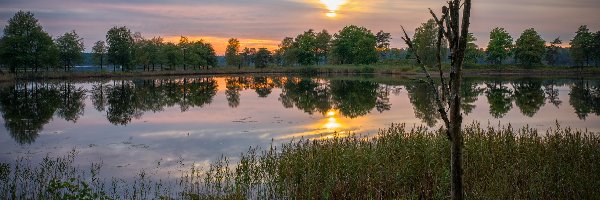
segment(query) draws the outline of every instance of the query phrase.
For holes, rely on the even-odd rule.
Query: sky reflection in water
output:
[[[263,77],[202,77],[198,78],[119,80],[86,83],[56,82],[21,83],[0,86],[0,123],[5,125],[0,130],[0,162],[10,162],[20,156],[29,156],[36,161],[47,154],[62,155],[74,148],[78,149],[81,164],[92,161],[102,160],[109,169],[129,169],[125,170],[108,170],[111,175],[128,175],[130,171],[154,166],[159,159],[164,165],[177,165],[177,161],[182,159],[188,162],[205,163],[216,160],[222,155],[237,156],[252,146],[268,147],[271,142],[276,144],[300,138],[327,139],[335,135],[344,136],[353,133],[364,135],[373,134],[393,123],[439,127],[440,121],[433,105],[433,97],[426,86],[413,80],[381,77],[367,80],[354,77],[346,80],[337,78]],[[600,85],[598,81],[583,79],[547,80],[543,79],[493,80],[487,79],[468,79],[463,90],[465,118],[465,124],[477,120],[484,125],[511,124],[514,128],[526,125],[543,130],[550,128],[558,121],[564,126],[585,129],[595,132],[600,131]]]

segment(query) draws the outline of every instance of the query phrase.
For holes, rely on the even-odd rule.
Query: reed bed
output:
[[[222,157],[205,169],[183,166],[174,179],[162,179],[150,171],[141,170],[139,174],[131,180],[101,177],[98,173],[102,165],[93,163],[91,169],[80,169],[72,164],[76,153],[57,158],[47,158],[37,164],[32,164],[26,160],[18,160],[12,164],[0,164],[0,199],[61,199],[73,197],[88,197],[92,199],[445,199],[449,198],[450,177],[449,164],[449,144],[442,130],[429,130],[423,127],[407,127],[401,124],[394,124],[373,136],[336,137],[328,140],[316,140],[300,139],[265,148],[251,148],[232,163],[230,158]],[[544,132],[529,128],[514,129],[510,127],[482,127],[477,123],[464,127],[464,169],[466,198],[474,199],[600,199],[600,138],[597,134],[558,126]]]

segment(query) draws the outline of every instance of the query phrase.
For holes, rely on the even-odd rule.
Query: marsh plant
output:
[[[450,186],[450,153],[445,131],[395,124],[373,136],[336,137],[325,140],[298,139],[278,146],[273,145],[267,148],[250,148],[232,163],[231,158],[223,157],[204,169],[182,164],[170,178],[157,174],[160,164],[154,169],[144,170],[129,179],[103,177],[99,174],[103,163],[92,163],[90,169],[82,169],[74,165],[76,151],[62,157],[47,157],[39,163],[33,163],[25,158],[17,160],[13,163],[0,165],[0,199],[150,199],[309,199],[313,198],[336,199],[388,199],[392,198],[447,199]],[[476,199],[496,198],[503,199],[572,199],[595,199],[600,197],[600,143],[600,137],[595,133],[565,128],[559,126],[543,132],[526,127],[520,128],[488,126],[484,128],[477,123],[464,127],[465,145],[465,194],[467,198]]]

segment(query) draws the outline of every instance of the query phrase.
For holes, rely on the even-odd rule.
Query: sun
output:
[[[332,18],[337,16],[337,12],[340,8],[343,5],[347,3],[347,0],[320,0],[320,1],[325,7],[329,12],[326,13],[326,16]]]

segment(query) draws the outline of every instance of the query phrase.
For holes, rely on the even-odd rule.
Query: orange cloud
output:
[[[273,50],[278,49],[278,45],[280,41],[264,39],[242,38],[237,38],[240,42],[240,50],[246,47],[251,48],[266,48],[272,51]],[[211,44],[215,50],[218,55],[224,55],[228,42],[230,38],[209,36],[185,36],[191,41],[197,41],[202,40]],[[181,36],[165,36],[164,41],[168,42],[172,42],[176,44],[179,42]]]

